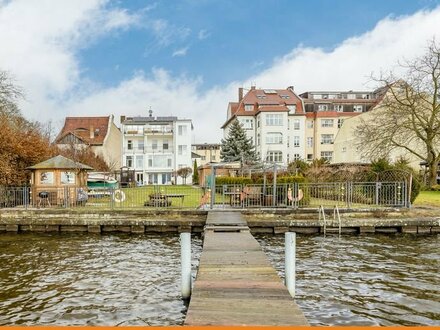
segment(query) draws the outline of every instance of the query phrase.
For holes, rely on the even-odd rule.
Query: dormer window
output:
[[[288,95],[283,94],[279,96],[283,99],[290,99],[290,96]]]
[[[296,111],[296,105],[287,105],[287,107],[289,111],[289,113],[295,113]]]
[[[252,104],[245,104],[245,111],[253,111],[254,107]]]

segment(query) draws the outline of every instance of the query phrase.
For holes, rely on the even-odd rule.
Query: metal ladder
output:
[[[319,220],[320,224],[322,219],[323,223],[323,226],[324,236],[326,235],[327,229],[326,219],[325,212],[323,205],[320,205],[318,210],[319,214]],[[341,234],[341,227],[342,227],[340,214],[339,209],[337,205],[335,205],[333,211],[333,219],[334,221],[338,220],[338,229],[339,237]]]

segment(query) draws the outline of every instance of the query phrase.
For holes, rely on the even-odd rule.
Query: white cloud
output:
[[[199,30],[198,34],[198,38],[199,40],[203,40],[209,37],[210,35],[210,34],[207,30],[203,29],[201,30]]]
[[[257,86],[269,88],[283,88],[293,84],[298,92],[323,89],[365,89],[371,72],[392,69],[397,60],[404,56],[410,58],[423,53],[427,40],[436,34],[439,41],[440,7],[431,11],[422,11],[406,17],[382,19],[370,32],[347,39],[328,52],[318,48],[296,47],[288,54],[277,59],[263,71],[256,75],[202,92],[202,77],[175,76],[159,67],[149,72],[139,72],[111,88],[103,88],[95,83],[83,79],[76,55],[79,48],[106,33],[139,24],[139,18],[117,8],[109,9],[105,1],[30,1],[18,0],[0,5],[0,61],[2,68],[12,71],[20,83],[27,91],[28,99],[21,107],[27,116],[41,120],[60,119],[67,115],[105,115],[113,113],[117,117],[121,115],[146,115],[150,105],[156,115],[174,115],[193,119],[196,142],[218,142],[222,134],[220,127],[225,121],[228,101],[237,101],[237,88],[242,85],[249,86],[251,82],[256,82]],[[187,28],[171,27],[167,21],[151,21],[155,27],[158,39],[168,46],[176,36],[182,40],[191,33]]]
[[[188,45],[187,47],[181,48],[177,50],[172,53],[172,57],[177,57],[186,56],[187,52],[189,48]]]

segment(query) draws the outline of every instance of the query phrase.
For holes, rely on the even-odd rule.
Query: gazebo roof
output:
[[[89,170],[93,170],[93,168],[89,166],[72,160],[60,155],[59,155],[42,162],[41,162],[30,167],[27,167],[27,169],[34,169],[32,170],[39,169],[74,169]]]

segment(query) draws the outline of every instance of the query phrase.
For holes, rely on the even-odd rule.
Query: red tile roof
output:
[[[66,117],[65,121],[64,126],[56,139],[56,143],[59,143],[62,138],[69,134],[72,134],[83,141],[87,144],[94,145],[102,145],[107,134],[109,123],[111,116],[105,117]],[[91,138],[91,130],[93,133],[93,138]]]
[[[259,89],[251,88],[238,103],[234,102],[230,102],[231,113],[226,122],[221,128],[225,127],[231,120],[237,116],[253,116],[262,111],[273,111],[277,112],[282,111],[288,111],[287,105],[296,105],[296,109],[295,114],[303,114],[304,112],[303,105],[301,99],[294,93],[292,89]],[[254,109],[245,111],[245,105],[252,105]]]

